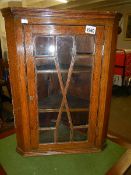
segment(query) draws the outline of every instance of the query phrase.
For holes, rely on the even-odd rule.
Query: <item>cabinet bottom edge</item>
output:
[[[25,157],[41,156],[52,155],[68,154],[79,154],[90,153],[94,153],[99,152],[103,150],[103,148],[96,148],[92,147],[94,148],[80,149],[76,150],[75,148],[73,151],[73,149],[54,151],[48,151],[50,150],[45,151],[35,150],[26,152],[21,149],[18,147],[17,146],[16,150],[19,154]]]

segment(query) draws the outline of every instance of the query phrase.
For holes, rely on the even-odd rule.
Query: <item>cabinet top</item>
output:
[[[72,10],[59,10],[36,8],[31,8],[13,7],[15,8],[11,7],[13,8],[5,8],[1,10],[4,17],[11,15],[15,16],[24,17],[40,17],[47,16],[52,17],[50,16],[59,17],[66,17],[64,18],[70,17],[77,18],[81,17],[88,18],[102,18],[102,19],[106,18],[110,19],[116,17],[117,13],[116,12],[102,11],[88,11]]]

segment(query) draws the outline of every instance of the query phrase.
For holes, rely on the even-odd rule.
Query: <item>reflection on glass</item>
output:
[[[35,43],[34,52],[36,56],[53,56],[55,51],[54,41],[54,37],[48,36],[36,36],[35,39]]]
[[[50,55],[54,55],[55,50],[55,46],[54,45],[50,45],[48,48],[48,52],[53,54]]]

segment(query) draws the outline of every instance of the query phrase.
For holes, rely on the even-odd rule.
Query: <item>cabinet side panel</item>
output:
[[[23,147],[22,131],[21,122],[21,107],[19,97],[19,89],[18,84],[19,80],[18,75],[18,61],[16,53],[16,48],[14,32],[14,21],[12,17],[10,18],[6,18],[5,21],[6,35],[7,39],[8,51],[8,55],[9,69],[10,83],[12,95],[13,111],[15,119],[16,134],[17,138],[17,143],[19,147],[21,146]]]
[[[9,67],[10,79],[12,95],[13,107],[15,118],[16,131],[17,139],[17,146],[23,150],[24,151],[26,151],[30,149],[29,131],[28,112],[27,100],[26,93],[25,71],[24,59],[24,51],[22,37],[22,28],[20,24],[20,22],[14,20],[13,16],[5,18],[5,23],[7,39],[8,50],[9,62]]]
[[[112,92],[113,75],[113,70],[115,62],[116,45],[117,41],[118,27],[118,22],[117,17],[114,22],[114,25],[112,29],[112,34],[111,43],[110,43],[111,45],[110,60],[108,75],[108,83],[106,95],[106,99],[105,114],[105,118],[103,126],[102,137],[103,142],[107,136],[108,124],[108,122],[110,114],[110,107]]]
[[[103,26],[99,26],[98,28],[97,26],[96,41],[96,45],[95,56],[94,67],[92,81],[92,89],[91,96],[90,111],[89,116],[90,120],[89,129],[89,142],[92,144],[90,145],[95,145],[96,134],[95,130],[97,123],[97,119],[99,104],[99,94],[98,96],[100,89],[100,79],[101,75],[102,55],[102,48],[104,36],[104,28]]]
[[[112,85],[113,69],[115,57],[116,42],[117,36],[117,29],[118,23],[116,19],[114,23],[114,21],[111,22],[115,24],[111,26],[105,26],[105,46],[103,62],[102,67],[101,83],[100,92],[99,106],[98,119],[97,137],[96,142],[96,146],[100,147],[104,144],[106,136],[107,136],[108,122],[109,118],[110,106],[112,90]]]
[[[30,124],[30,134],[31,148],[34,149],[38,148],[38,115],[38,110],[37,97],[36,80],[35,63],[33,55],[33,49],[32,32],[32,26],[30,25],[25,25],[24,28],[25,39],[24,37],[25,43],[26,58],[27,72],[27,78],[28,80],[27,85],[29,100],[28,99],[29,106]]]

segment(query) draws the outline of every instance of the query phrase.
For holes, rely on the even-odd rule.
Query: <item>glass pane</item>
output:
[[[95,38],[94,36],[90,35],[77,35],[76,38],[76,53],[79,54],[93,54],[94,52]]]
[[[74,135],[73,140],[76,141],[86,141],[87,139],[87,129],[86,128],[82,128],[80,129],[74,129],[74,133],[73,131]]]
[[[54,141],[54,130],[46,130],[44,131],[39,131],[39,142],[42,143],[53,143]]]
[[[54,42],[54,37],[48,36],[37,36],[35,37],[34,48],[34,52],[35,56],[53,56],[54,54],[55,49]]]
[[[90,55],[77,55],[75,59],[74,68],[74,72],[77,73],[81,71],[81,72],[84,71],[82,72],[87,72],[91,71],[93,63],[94,56]]]
[[[68,73],[69,72],[63,72],[62,74],[61,72],[62,79],[64,86],[65,87],[67,79]]]
[[[49,58],[45,58],[41,59],[36,59],[35,61],[36,65],[36,69],[39,71],[43,71],[43,73],[49,71],[47,72],[52,71],[56,71],[56,69],[55,64],[53,59]]]
[[[84,126],[88,125],[88,118],[89,114],[88,111],[86,112],[87,111],[83,112],[84,111],[81,112],[77,111],[79,112],[71,112],[71,115],[73,126],[77,126],[84,125]]]
[[[50,127],[55,127],[56,126],[56,122],[58,114],[56,111],[56,113],[54,112],[47,113],[43,112],[41,113],[39,113],[39,127],[47,127],[45,128]]]
[[[70,129],[69,122],[67,117],[67,113],[63,112],[62,115],[61,121],[58,129],[58,142],[65,142],[70,141]]]
[[[40,73],[38,73],[37,76],[37,84],[38,100],[39,108],[48,109],[58,109],[60,106],[62,98],[61,92],[60,88],[57,74],[49,73],[44,73],[46,74]]]
[[[57,52],[58,60],[60,67],[61,70],[68,70],[71,62],[72,56],[73,41],[73,37],[71,36],[59,36],[56,38],[57,46]]]
[[[79,73],[73,73],[71,79],[69,87],[67,94],[68,103],[70,108],[84,108],[88,109],[89,105],[90,96],[91,80],[91,72],[81,72]]]

